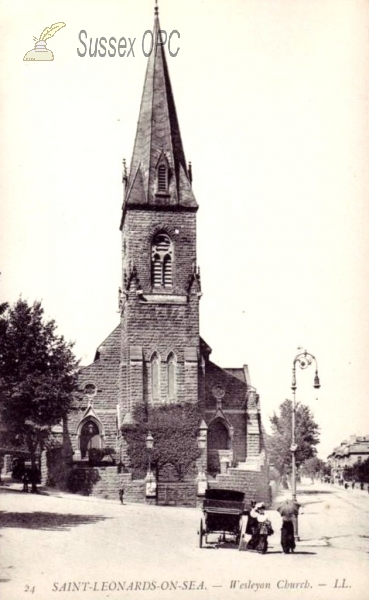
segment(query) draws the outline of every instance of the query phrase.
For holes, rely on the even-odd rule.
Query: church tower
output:
[[[198,369],[200,348],[199,318],[200,279],[196,259],[196,214],[198,207],[191,186],[191,171],[187,168],[164,49],[157,8],[156,7],[153,48],[148,61],[133,152],[129,173],[124,173],[123,179],[125,188],[121,223],[122,243],[121,343],[120,386],[119,397],[120,413],[124,423],[132,422],[134,406],[141,403],[154,404],[185,402],[197,403],[199,395]]]
[[[200,279],[196,253],[196,218],[198,206],[193,193],[191,169],[187,167],[164,49],[164,43],[156,7],[152,51],[148,60],[133,152],[129,170],[123,172],[124,196],[120,226],[122,241],[122,277],[119,300],[120,322],[97,349],[93,363],[80,370],[78,387],[66,426],[68,448],[73,458],[70,466],[73,489],[114,498],[123,482],[127,501],[195,506],[204,493],[206,486],[245,491],[248,500],[268,500],[268,465],[261,422],[259,397],[251,382],[248,367],[221,368],[210,359],[211,348],[199,335]],[[153,427],[151,438],[139,435],[135,426],[137,407],[160,407],[159,413],[176,413],[178,404],[200,404],[199,411],[178,447],[181,452],[184,441],[189,443],[185,458],[192,464],[176,466],[158,441],[160,437]],[[135,443],[138,437],[141,444],[155,443],[156,465],[154,475],[149,458],[145,479],[141,468],[148,458]],[[169,445],[174,445],[170,426],[167,431]]]

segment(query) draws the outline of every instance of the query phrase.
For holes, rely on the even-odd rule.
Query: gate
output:
[[[159,482],[157,489],[157,505],[178,506],[196,507],[196,485],[190,482],[186,483],[182,482],[172,483],[174,482]]]
[[[180,481],[177,472],[173,465],[166,463],[158,473],[157,494],[157,505],[196,507],[197,488],[195,483],[191,481]]]

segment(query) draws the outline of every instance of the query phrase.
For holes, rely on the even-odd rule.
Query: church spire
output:
[[[167,35],[160,27],[157,2],[155,6],[154,29],[152,39],[152,50],[148,60],[133,152],[123,208],[124,213],[129,206],[138,205],[166,205],[194,209],[198,207],[192,190],[184,153],[180,131],[164,49]]]

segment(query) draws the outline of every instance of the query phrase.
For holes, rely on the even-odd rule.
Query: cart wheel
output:
[[[244,549],[245,537],[246,523],[246,519],[242,518],[241,518],[239,534],[238,535],[238,550],[240,551]]]
[[[242,534],[239,535],[238,545],[238,549],[240,552],[243,548],[244,539],[244,535]]]
[[[201,519],[199,529],[199,547],[202,548],[203,544],[204,530],[203,526],[203,522]]]

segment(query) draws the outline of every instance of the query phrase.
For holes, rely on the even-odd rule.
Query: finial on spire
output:
[[[159,13],[158,0],[155,0],[155,5],[154,12],[155,16],[158,16]]]
[[[126,164],[126,161],[124,157],[123,162],[123,170],[122,181],[126,187],[128,180]]]

